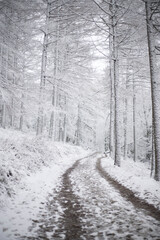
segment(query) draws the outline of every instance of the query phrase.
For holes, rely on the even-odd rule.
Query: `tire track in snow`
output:
[[[60,203],[62,207],[64,210],[64,215],[63,213],[61,224],[63,228],[64,233],[65,233],[65,240],[75,239],[81,239],[81,237],[84,233],[81,219],[85,216],[85,213],[82,211],[79,199],[74,193],[72,189],[72,186],[69,175],[70,175],[73,170],[78,166],[79,162],[78,160],[72,167],[67,170],[63,176],[63,183],[62,188],[59,194]],[[60,233],[62,229],[62,228],[60,229]]]
[[[145,210],[146,214],[147,214],[153,217],[157,220],[160,221],[160,211],[153,205],[148,203],[142,199],[139,198],[135,196],[133,192],[129,189],[124,186],[116,180],[109,175],[103,168],[101,164],[101,159],[103,158],[98,158],[96,165],[96,168],[99,173],[101,176],[103,178],[108,182],[115,188],[118,190],[122,197],[123,197],[127,200],[131,202],[135,207],[140,209]]]
[[[21,239],[36,240],[40,239],[49,240],[53,239],[55,240],[59,240],[63,239],[68,240],[79,240],[84,239],[83,237],[86,232],[84,228],[83,217],[84,219],[87,211],[83,211],[83,208],[80,202],[80,198],[74,193],[73,188],[70,177],[70,175],[78,166],[80,161],[88,158],[95,155],[95,153],[83,158],[78,160],[62,175],[62,179],[57,191],[54,191],[54,196],[49,195],[48,200],[46,207],[46,214],[41,215],[38,221],[34,222],[32,227],[30,228],[31,236],[33,232],[34,236],[28,237],[23,236]]]
[[[84,158],[78,160],[74,163],[72,167],[71,167],[63,174],[62,179],[62,187],[58,195],[60,205],[61,205],[64,210],[62,217],[60,221],[60,224],[54,235],[53,234],[54,239],[59,239],[59,237],[62,233],[63,232],[65,240],[79,240],[84,239],[83,236],[84,236],[86,232],[84,229],[84,225],[83,221],[82,221],[86,214],[80,202],[80,198],[74,193],[72,185],[70,178],[70,174],[78,167],[80,161],[88,158],[93,156],[98,153],[94,153]]]
[[[127,201],[111,183],[105,179],[101,177],[99,173],[96,168],[97,158],[85,160],[79,163],[78,167],[74,169],[70,176],[72,181],[73,190],[80,198],[83,209],[86,209],[87,213],[83,220],[85,224],[86,234],[83,239],[90,240],[92,239],[97,240],[116,240],[120,239],[133,240],[152,239],[159,240],[160,226],[160,222],[156,220],[149,215],[146,214],[143,209],[135,207],[130,201]]]
[[[154,239],[158,240],[157,233],[160,226],[151,218],[147,216],[146,211],[144,214],[127,201],[111,183],[103,177],[101,177],[97,168],[98,160],[100,165],[100,160],[95,157],[89,159],[92,155],[87,157],[86,157],[79,160],[63,174],[62,178],[57,190],[54,190],[54,194],[49,196],[46,208],[46,213],[40,214],[38,221],[31,230],[31,238],[23,238],[21,239],[40,240],[38,239],[49,240],[98,240],[137,239]]]

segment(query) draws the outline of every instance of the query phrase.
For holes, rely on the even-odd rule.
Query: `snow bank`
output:
[[[0,207],[6,202],[6,197],[15,195],[16,191],[16,186],[20,184],[23,178],[32,174],[40,169],[44,166],[49,166],[52,161],[56,164],[59,164],[61,160],[67,157],[71,157],[75,159],[81,155],[85,154],[85,151],[78,147],[62,144],[64,143],[53,143],[53,141],[46,141],[46,139],[41,139],[34,136],[30,134],[26,134],[18,131],[10,130],[0,129]]]
[[[104,158],[101,160],[102,166],[109,175],[120,183],[134,192],[136,196],[140,198],[145,200],[147,202],[154,205],[156,208],[160,209],[160,182],[155,181],[154,179],[150,178],[150,171],[149,166],[143,163],[139,162],[134,162],[130,159],[124,160],[121,161],[121,167],[114,166],[114,162],[113,159],[109,158]]]
[[[88,155],[90,153],[79,147],[61,143],[55,143],[52,141],[48,141],[45,139],[39,139],[33,136],[16,131],[0,129],[0,159],[1,163],[0,168],[0,201],[1,205],[0,214],[0,239],[15,239],[23,234],[29,235],[28,227],[32,225],[33,219],[36,220],[37,214],[43,209],[49,195],[53,195],[53,191],[58,185],[60,178],[67,168],[69,167],[78,159]]]

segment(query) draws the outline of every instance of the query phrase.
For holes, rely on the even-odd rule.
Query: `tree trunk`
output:
[[[66,142],[66,119],[67,117],[65,112],[64,116],[63,129],[63,142]]]
[[[154,29],[152,20],[151,9],[151,2],[150,0],[146,0],[145,4],[146,10],[147,31],[148,41],[149,57],[150,69],[151,83],[151,87],[152,107],[153,127],[154,146],[153,149],[155,149],[155,177],[154,175],[155,180],[160,181],[160,94],[159,77],[157,73],[157,66],[155,48]]]
[[[151,171],[150,176],[153,177],[154,177],[155,173],[155,148],[154,139],[153,126],[152,129],[152,149],[151,164]]]
[[[6,126],[6,104],[7,103],[3,102],[2,109],[2,127],[5,128]]]
[[[52,138],[53,134],[53,129],[54,115],[54,111],[52,111],[50,119],[49,133],[49,138]]]
[[[24,101],[23,103],[24,99],[24,94],[22,94],[21,106],[20,113],[20,119],[19,126],[19,130],[22,130],[23,126],[24,114]]]
[[[114,85],[114,100],[115,104],[114,111],[114,131],[115,149],[114,163],[116,166],[120,166],[121,150],[121,138],[120,131],[121,133],[120,114],[120,108],[119,89],[119,65],[118,52],[117,33],[117,19],[116,14],[117,9],[116,4],[116,0],[113,0],[112,3],[113,24],[113,67]]]
[[[76,143],[78,146],[80,143],[80,107],[78,104],[78,110],[77,123],[77,135],[76,138],[77,136]]]
[[[110,87],[110,120],[109,138],[109,148],[111,157],[114,157],[115,152],[114,145],[114,85],[113,68],[113,63],[112,59],[113,49],[113,19],[114,18],[110,17],[109,38],[109,50],[110,54],[109,63],[110,66],[109,67]],[[112,10],[111,4],[110,7],[111,12]],[[109,2],[112,4],[112,0]]]
[[[26,89],[25,84],[25,52],[23,52],[24,56],[23,67],[23,77],[22,82],[23,80],[23,86],[25,90],[24,91],[22,94],[21,99],[20,114],[19,129],[20,130],[24,129],[23,128],[24,120],[24,105],[25,93]]]
[[[54,135],[54,141],[56,137],[56,123],[57,115],[56,111],[57,105],[57,88],[58,90],[57,81],[57,70],[58,72],[57,67],[58,67],[57,64],[57,59],[58,55],[56,54],[57,57],[55,59],[54,76],[54,84],[52,92],[52,106],[53,108],[51,113],[50,122],[49,134],[49,138],[53,138]],[[57,49],[56,52],[58,51]]]
[[[128,87],[128,68],[127,66],[126,79],[126,84],[125,82],[126,87],[125,91],[125,95],[124,106],[125,104],[124,109],[124,158],[126,161],[127,157],[127,131],[128,119],[127,115],[128,107],[128,101],[127,97]]]
[[[12,94],[11,105],[11,118],[10,123],[11,127],[14,127],[14,123],[15,113],[15,104],[14,97]],[[14,86],[16,82],[15,78],[15,74],[13,77],[13,84]]]
[[[47,5],[46,22],[46,27],[44,33],[43,45],[42,56],[41,73],[40,90],[40,98],[38,114],[37,125],[37,135],[38,135],[42,134],[43,130],[43,120],[44,122],[43,115],[44,110],[43,108],[44,100],[45,82],[46,75],[47,61],[47,56],[48,38],[48,31],[49,17],[50,5],[47,1]]]
[[[133,86],[133,158],[134,162],[136,162],[137,154],[136,135],[136,100],[135,89],[135,85],[134,72],[133,75],[133,84],[132,82]]]
[[[55,49],[54,50],[55,55],[54,62],[54,71],[53,78],[54,84],[53,82],[52,99],[52,105],[53,107],[50,119],[50,125],[49,134],[49,138],[53,138],[54,135],[54,141],[56,138],[56,126],[57,114],[56,110],[57,106],[58,88],[57,80],[58,70],[58,64],[59,58],[58,49],[59,33],[59,22],[57,22],[56,37],[55,41],[56,41]]]

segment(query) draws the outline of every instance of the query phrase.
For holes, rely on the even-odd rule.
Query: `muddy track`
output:
[[[135,196],[133,192],[129,189],[124,186],[118,182],[113,178],[105,171],[101,165],[101,160],[102,158],[97,159],[96,168],[101,176],[102,177],[107,181],[115,188],[118,190],[122,197],[123,197],[127,200],[131,202],[135,207],[140,209],[145,210],[146,214],[147,214],[153,217],[157,220],[160,221],[160,212],[154,205],[150,204],[139,198]]]
[[[65,234],[65,240],[72,240],[70,239],[78,240],[83,239],[82,236],[83,236],[87,233],[86,232],[84,228],[84,224],[82,221],[86,214],[87,213],[83,211],[83,208],[80,203],[80,200],[78,196],[74,194],[72,187],[72,184],[70,179],[70,175],[73,170],[78,167],[79,162],[84,159],[86,159],[93,156],[98,153],[95,153],[87,157],[77,160],[75,164],[64,173],[62,179],[62,187],[59,196],[61,206],[65,209],[64,212],[62,219],[61,225],[63,226]]]
[[[40,209],[40,213],[37,219],[33,220],[33,224],[29,230],[31,238],[25,236],[16,239],[37,240],[85,240],[115,240],[120,239],[124,240],[143,239],[152,239],[159,240],[159,232],[160,226],[155,219],[159,220],[160,216],[159,212],[153,206],[142,201],[134,196],[133,192],[124,187],[109,176],[104,170],[101,165],[101,158],[97,159],[93,153],[92,155],[78,160],[63,174],[58,186],[53,191],[53,193],[48,196],[47,201],[43,209]],[[155,218],[147,218],[151,216]],[[133,237],[137,235],[137,239]],[[84,159],[86,161],[80,161]],[[94,156],[93,159],[90,157]]]
[[[60,203],[63,208],[65,209],[64,212],[61,223],[64,229],[65,235],[65,240],[75,239],[81,239],[81,235],[85,234],[84,233],[83,231],[81,219],[85,216],[85,214],[82,210],[79,200],[79,199],[74,193],[72,189],[72,186],[69,175],[78,165],[79,161],[77,161],[72,167],[67,170],[63,176],[62,188],[59,194]]]
[[[18,239],[37,240],[41,239],[46,240],[51,240],[49,239],[59,240],[63,239],[68,240],[78,240],[85,239],[81,237],[87,234],[84,228],[84,224],[82,221],[85,217],[87,211],[83,211],[83,207],[80,203],[79,197],[74,193],[72,184],[70,179],[70,175],[74,169],[78,167],[80,161],[88,158],[95,155],[96,153],[88,156],[80,159],[75,162],[62,176],[62,180],[59,189],[54,191],[53,198],[50,194],[46,207],[45,205],[46,214],[40,215],[39,220],[33,221],[33,224],[29,230],[31,232],[35,232],[36,235],[37,236],[32,237],[28,237],[24,236]],[[62,208],[62,212],[59,212],[58,207],[59,205],[61,210]],[[60,217],[57,219],[56,215],[57,213]],[[34,229],[38,229],[36,230],[34,231]],[[48,234],[46,234],[49,233],[49,237]]]

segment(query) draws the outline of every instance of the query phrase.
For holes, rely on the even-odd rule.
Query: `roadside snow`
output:
[[[122,159],[121,163],[121,167],[114,166],[114,162],[112,158],[108,157],[109,158],[105,158],[101,159],[102,166],[109,175],[123,185],[134,192],[136,196],[140,198],[145,200],[147,202],[154,205],[157,209],[160,209],[160,182],[155,181],[154,179],[150,178],[150,171],[149,167],[145,164],[140,162],[134,162],[130,159],[127,159],[126,161]]]
[[[60,143],[54,143],[51,141],[47,141],[43,139],[38,139],[33,136],[24,134],[17,131],[0,130],[0,156],[1,160],[0,171],[0,201],[1,205],[0,214],[0,240],[12,240],[16,239],[20,236],[29,234],[28,229],[32,224],[33,220],[36,221],[37,213],[45,211],[44,206],[48,195],[53,193],[53,189],[58,185],[60,178],[67,168],[71,166],[76,160],[89,154],[89,152],[82,149],[82,148]]]
[[[160,226],[159,221],[154,218],[150,216],[144,211],[140,209],[135,207],[132,203],[123,197],[115,187],[103,178],[101,176],[97,170],[96,163],[97,165],[97,158],[95,157],[82,160],[78,165],[71,173],[70,178],[72,182],[72,187],[75,194],[79,197],[79,201],[81,205],[81,212],[84,217],[82,219],[82,225],[84,232],[82,233],[85,239],[93,239],[98,240],[102,239],[111,240],[119,239],[124,240],[131,239],[137,240],[152,239],[159,240]],[[80,237],[75,239],[81,239]],[[79,212],[76,214],[80,214]],[[75,238],[68,238],[73,239]]]

